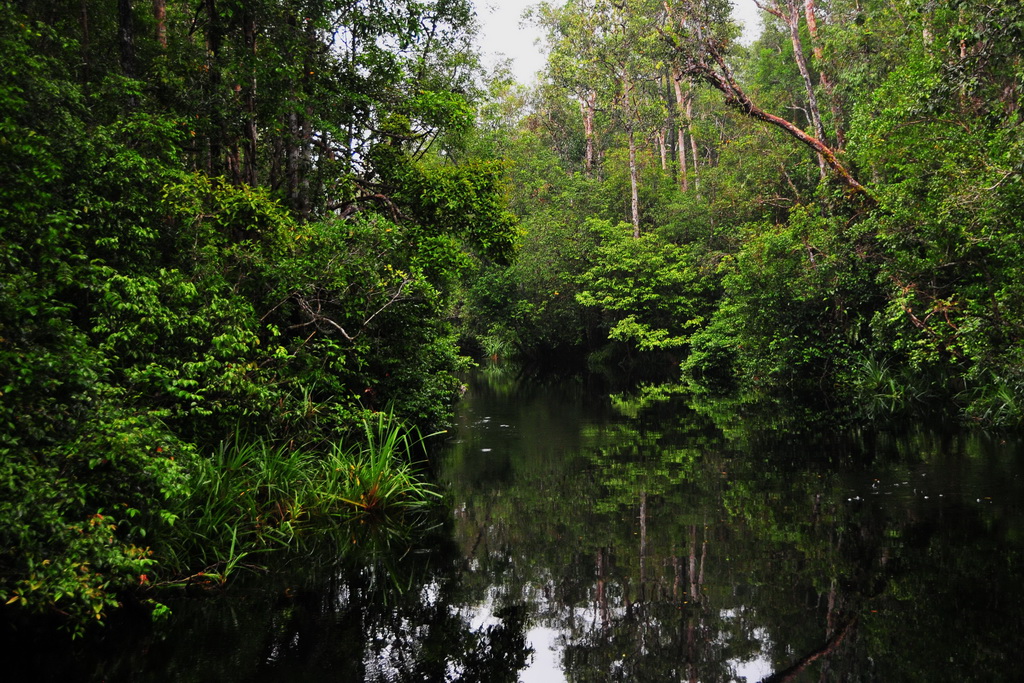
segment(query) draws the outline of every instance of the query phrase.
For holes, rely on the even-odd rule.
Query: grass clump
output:
[[[323,462],[325,490],[330,491],[330,496],[350,506],[345,514],[362,521],[368,518],[397,520],[411,513],[423,510],[440,496],[436,488],[420,479],[416,466],[408,457],[414,453],[422,453],[424,438],[414,429],[407,428],[389,413],[377,413],[371,418],[363,421],[366,442],[356,449],[347,449],[335,444]]]
[[[363,440],[351,445],[333,443],[325,450],[311,450],[288,443],[278,444],[264,438],[247,439],[237,433],[232,440],[222,442],[209,458],[197,460],[191,474],[191,494],[179,505],[176,543],[170,544],[164,566],[180,577],[171,583],[223,583],[232,571],[247,564],[253,554],[279,548],[298,548],[315,541],[333,540],[346,545],[371,527],[391,537],[408,531],[414,522],[413,515],[427,510],[441,495],[432,484],[423,480],[414,457],[424,453],[424,438],[417,430],[389,413],[377,413],[363,420]],[[197,565],[204,569],[193,573]]]

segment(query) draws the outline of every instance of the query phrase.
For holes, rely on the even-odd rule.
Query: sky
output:
[[[479,40],[484,63],[491,68],[504,56],[513,60],[513,72],[519,81],[525,84],[533,83],[536,72],[542,70],[545,64],[545,56],[537,42],[542,33],[536,26],[523,26],[521,20],[522,14],[527,7],[538,4],[539,0],[475,0],[481,31]],[[734,14],[745,26],[743,42],[752,42],[759,29],[758,11],[752,0],[733,0]]]

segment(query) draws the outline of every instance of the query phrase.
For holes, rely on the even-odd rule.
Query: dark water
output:
[[[836,435],[798,420],[770,419],[709,403],[694,410],[667,396],[612,398],[589,381],[527,382],[495,370],[474,376],[460,408],[458,429],[436,461],[436,475],[447,491],[449,507],[426,540],[398,559],[359,562],[328,572],[305,571],[300,561],[287,576],[253,578],[218,596],[182,596],[171,603],[176,618],[156,630],[118,631],[45,665],[58,680],[168,681],[1024,681],[1024,447],[1004,436],[915,428]]]

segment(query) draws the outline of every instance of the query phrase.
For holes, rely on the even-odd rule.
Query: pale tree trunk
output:
[[[298,112],[293,109],[286,115],[287,127],[286,174],[289,202],[289,206],[294,210],[299,207],[301,187],[300,180],[300,166],[301,152],[300,148],[301,130]]]
[[[700,660],[698,653],[700,641],[697,637],[697,627],[704,580],[704,568],[707,550],[707,539],[703,539],[699,562],[697,552],[697,525],[691,525],[690,532],[688,577],[689,583],[688,596],[691,608],[696,612],[688,617],[687,632],[687,649],[690,665],[688,669],[690,683],[694,683],[698,680],[696,668],[693,664]]]
[[[689,118],[683,118],[686,114],[686,101],[683,94],[681,82],[683,77],[678,67],[673,67],[673,73],[672,77],[677,107],[677,116],[680,120],[677,130],[677,154],[680,176],[679,182],[680,190],[684,192],[688,191],[687,163],[686,130],[689,126]]]
[[[607,570],[606,549],[602,547],[598,548],[596,561],[597,579],[597,587],[595,599],[597,603],[596,607],[596,611],[599,616],[602,630],[605,630],[610,624],[608,599],[606,594]]]
[[[661,163],[662,171],[668,171],[668,159],[667,146],[668,132],[667,128],[663,128],[657,132],[657,140]]]
[[[661,82],[662,90],[665,95],[666,113],[661,129],[658,132],[658,142],[661,159],[662,171],[668,174],[669,168],[668,160],[671,143],[671,133],[673,122],[673,118],[671,114],[672,100],[669,86],[668,84],[669,76],[667,72],[663,72]]]
[[[693,183],[695,192],[699,200],[700,192],[699,160],[698,153],[698,146],[696,138],[693,134],[691,122],[692,122],[692,93],[687,93],[685,108],[688,125],[692,155],[693,169]]]
[[[816,95],[804,54],[802,42],[799,31],[800,16],[801,12],[797,5],[797,0],[772,0],[772,4],[766,6],[755,0],[755,4],[761,9],[770,13],[782,20],[788,28],[796,62],[803,81],[807,97],[809,114],[816,137],[824,143],[826,139]],[[825,160],[819,152],[818,163],[823,178],[827,172]]]
[[[645,491],[641,493],[639,517],[640,523],[640,546],[639,551],[640,555],[639,560],[641,591],[646,581],[647,531],[647,495]]]
[[[819,82],[826,94],[833,121],[833,126],[837,149],[845,149],[845,133],[842,122],[842,113],[835,95],[835,87],[825,70],[824,55],[818,35],[815,0],[804,0],[804,7],[808,30],[812,46],[812,55],[819,68]]]
[[[823,158],[825,163],[851,191],[873,199],[867,189],[859,183],[838,159],[834,151],[822,140],[810,135],[791,122],[767,112],[756,106],[738,84],[732,75],[721,54],[714,50],[709,50],[707,58],[699,60],[690,60],[685,66],[688,74],[703,81],[723,93],[726,103],[749,117],[774,125],[809,147]],[[673,42],[673,46],[680,50],[678,43]]]
[[[587,93],[586,97],[581,100],[581,110],[583,115],[583,119],[586,147],[584,163],[586,176],[591,176],[595,161],[594,121],[596,108],[596,99],[597,95],[596,91],[592,90]]]
[[[804,52],[799,29],[800,12],[795,0],[787,0],[785,20],[788,26],[796,60],[805,88],[808,100],[808,106],[815,134],[822,141],[826,140],[824,128],[820,114],[820,110]]]
[[[678,62],[673,65],[673,78],[677,103],[680,112],[685,113],[686,130],[689,134],[692,157],[693,187],[698,200],[700,199],[699,165],[699,158],[697,141],[692,128],[692,101],[693,95],[691,83],[684,95],[682,88],[682,80],[685,75],[681,66]],[[685,144],[680,144],[680,161],[681,171],[685,179],[685,154],[686,156]],[[687,30],[688,19],[685,14],[677,19],[680,26]],[[667,2],[662,4],[669,18],[674,21],[670,7]],[[684,191],[688,189],[686,181],[681,183],[681,187]],[[680,131],[680,141],[683,142],[684,134]]]
[[[686,146],[686,136],[684,127],[680,126],[677,131],[677,156],[679,167],[680,178],[679,180],[680,190],[684,192],[688,191],[687,162],[688,153]]]
[[[623,69],[622,74],[623,94],[622,103],[628,136],[629,167],[631,194],[631,220],[634,238],[640,238],[640,221],[638,187],[639,183],[638,174],[637,154],[635,136],[635,122],[632,118],[631,109],[631,104],[633,96],[633,86],[628,74]]]
[[[638,167],[636,155],[636,149],[635,136],[632,123],[630,123],[628,131],[629,161],[629,165],[631,192],[631,220],[633,228],[633,235],[636,239],[640,237],[640,222],[638,188]]]

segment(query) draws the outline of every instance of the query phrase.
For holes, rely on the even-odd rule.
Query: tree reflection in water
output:
[[[609,681],[1012,680],[1022,639],[1022,449],[979,433],[941,433],[918,428],[900,436],[883,432],[830,435],[817,424],[812,435],[802,434],[766,415],[744,414],[710,405],[694,410],[662,391],[658,401],[619,399],[614,412],[601,392],[581,383],[545,388],[483,377],[472,384],[462,411],[463,428],[442,463],[441,473],[458,502],[455,536],[471,570],[463,582],[488,581],[502,594],[522,596],[531,627],[554,631],[560,669],[535,680]]]
[[[151,633],[111,629],[101,640],[73,645],[67,656],[24,648],[18,658],[53,680],[161,681],[703,681],[1017,681],[1017,656],[1024,646],[1024,470],[1019,442],[980,434],[918,430],[831,435],[818,422],[809,437],[776,416],[714,404],[685,405],[663,389],[609,400],[603,388],[581,380],[544,384],[499,374],[474,376],[461,408],[459,428],[434,464],[450,505],[437,529],[402,556],[384,554],[298,577],[294,567],[212,598],[184,596],[172,603],[175,619]]]

